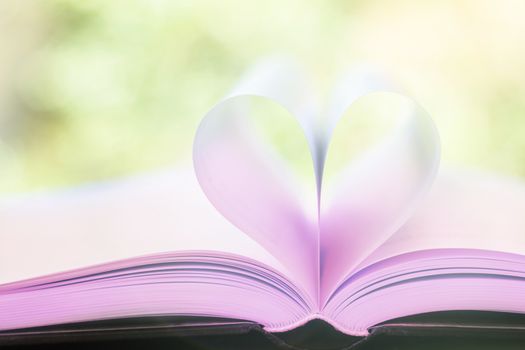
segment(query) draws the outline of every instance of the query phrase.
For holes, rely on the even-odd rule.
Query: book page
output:
[[[211,250],[247,256],[286,274],[287,269],[262,247],[221,216],[204,196],[190,167],[181,168],[137,176],[123,180],[95,184],[48,193],[29,194],[1,200],[0,206],[0,284],[86,266],[153,253],[190,250]]]
[[[363,262],[360,266],[365,266],[379,260],[412,251],[441,248],[462,248],[492,250],[525,255],[525,185],[521,180],[474,171],[456,170],[450,170],[441,172],[428,196],[405,225]]]

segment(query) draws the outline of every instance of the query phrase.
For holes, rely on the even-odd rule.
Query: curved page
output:
[[[194,141],[194,162],[196,175],[203,190],[210,201],[223,216],[264,247],[289,269],[296,283],[304,285],[314,296],[317,292],[318,276],[318,241],[317,218],[314,214],[315,200],[305,200],[305,192],[297,184],[288,167],[259,135],[253,125],[254,114],[253,103],[257,101],[267,103],[279,103],[291,113],[290,119],[297,118],[296,127],[307,135],[311,129],[309,122],[312,109],[301,73],[284,62],[267,61],[246,76],[231,95],[212,109],[201,122]],[[315,197],[315,184],[311,183],[311,194]],[[305,139],[305,152],[308,153],[308,146]]]
[[[322,300],[326,300],[330,293],[354,267],[398,229],[408,218],[418,201],[427,191],[433,180],[439,164],[439,141],[433,122],[422,108],[407,98],[392,92],[386,92],[395,95],[406,102],[407,114],[402,124],[398,126],[388,138],[352,161],[335,182],[331,190],[325,185],[323,191],[320,228],[321,232],[321,280]],[[347,76],[335,90],[333,106],[328,116],[329,124],[333,130],[344,111],[361,97],[382,91],[392,91],[389,87],[365,74]],[[331,167],[329,151],[326,167]]]
[[[440,173],[431,191],[411,218],[398,231],[363,262],[361,268],[380,260],[412,251],[446,248],[462,248],[496,250],[505,252],[525,255],[525,186],[520,180],[473,171],[447,170]]]
[[[26,195],[4,200],[0,203],[0,284],[61,271],[147,254],[180,250],[213,250],[250,257],[286,274],[287,269],[262,247],[224,219],[205,198],[192,171],[181,168],[163,172],[148,174],[114,182],[101,183],[79,188],[48,193]]]

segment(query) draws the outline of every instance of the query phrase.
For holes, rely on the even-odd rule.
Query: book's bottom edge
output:
[[[238,343],[240,349],[249,348],[252,342],[265,342],[278,348],[295,349],[351,349],[360,348],[361,344],[387,344],[386,338],[398,343],[420,340],[431,340],[445,344],[456,339],[462,339],[466,342],[479,342],[485,338],[488,344],[494,344],[499,340],[506,343],[517,342],[525,345],[525,315],[506,313],[462,311],[464,312],[445,312],[422,314],[386,322],[369,328],[366,336],[354,336],[343,333],[330,322],[317,315],[313,315],[285,328],[273,329],[250,321],[209,317],[152,316],[135,318],[96,321],[5,331],[0,331],[0,346],[63,344],[123,342],[132,343],[135,339],[145,342],[149,339],[164,342],[175,342],[182,344],[192,344],[201,349],[200,344],[212,344],[217,341],[232,345],[227,349],[235,349]]]

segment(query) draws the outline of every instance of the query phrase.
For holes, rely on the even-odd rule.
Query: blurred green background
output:
[[[444,164],[492,170],[525,177],[525,1],[432,1],[401,0],[397,1],[276,1],[176,1],[147,0],[141,1],[7,0],[0,3],[0,192],[13,192],[76,184],[169,166],[190,157],[192,138],[200,118],[227,90],[251,63],[264,55],[282,53],[293,55],[310,67],[322,86],[339,70],[364,62],[379,66],[405,87],[433,115],[442,136]]]

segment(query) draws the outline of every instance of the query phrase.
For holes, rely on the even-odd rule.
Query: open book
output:
[[[183,168],[49,194],[31,194],[3,200],[0,205],[0,330],[15,329],[94,320],[143,316],[172,315],[232,318],[257,322],[271,332],[287,331],[315,318],[323,319],[345,334],[366,335],[371,326],[398,317],[440,310],[476,310],[525,313],[525,186],[516,181],[469,172],[438,172],[439,142],[433,122],[419,106],[409,101],[409,117],[382,142],[351,162],[331,184],[324,184],[323,173],[329,154],[330,138],[341,115],[355,100],[379,90],[395,92],[373,78],[354,76],[336,86],[333,101],[321,112],[314,104],[301,71],[289,65],[269,61],[248,74],[231,95],[214,107],[205,117],[196,134],[193,152],[194,172]],[[301,187],[277,155],[250,131],[251,101],[261,99],[280,104],[295,117],[313,161],[310,189]]]

